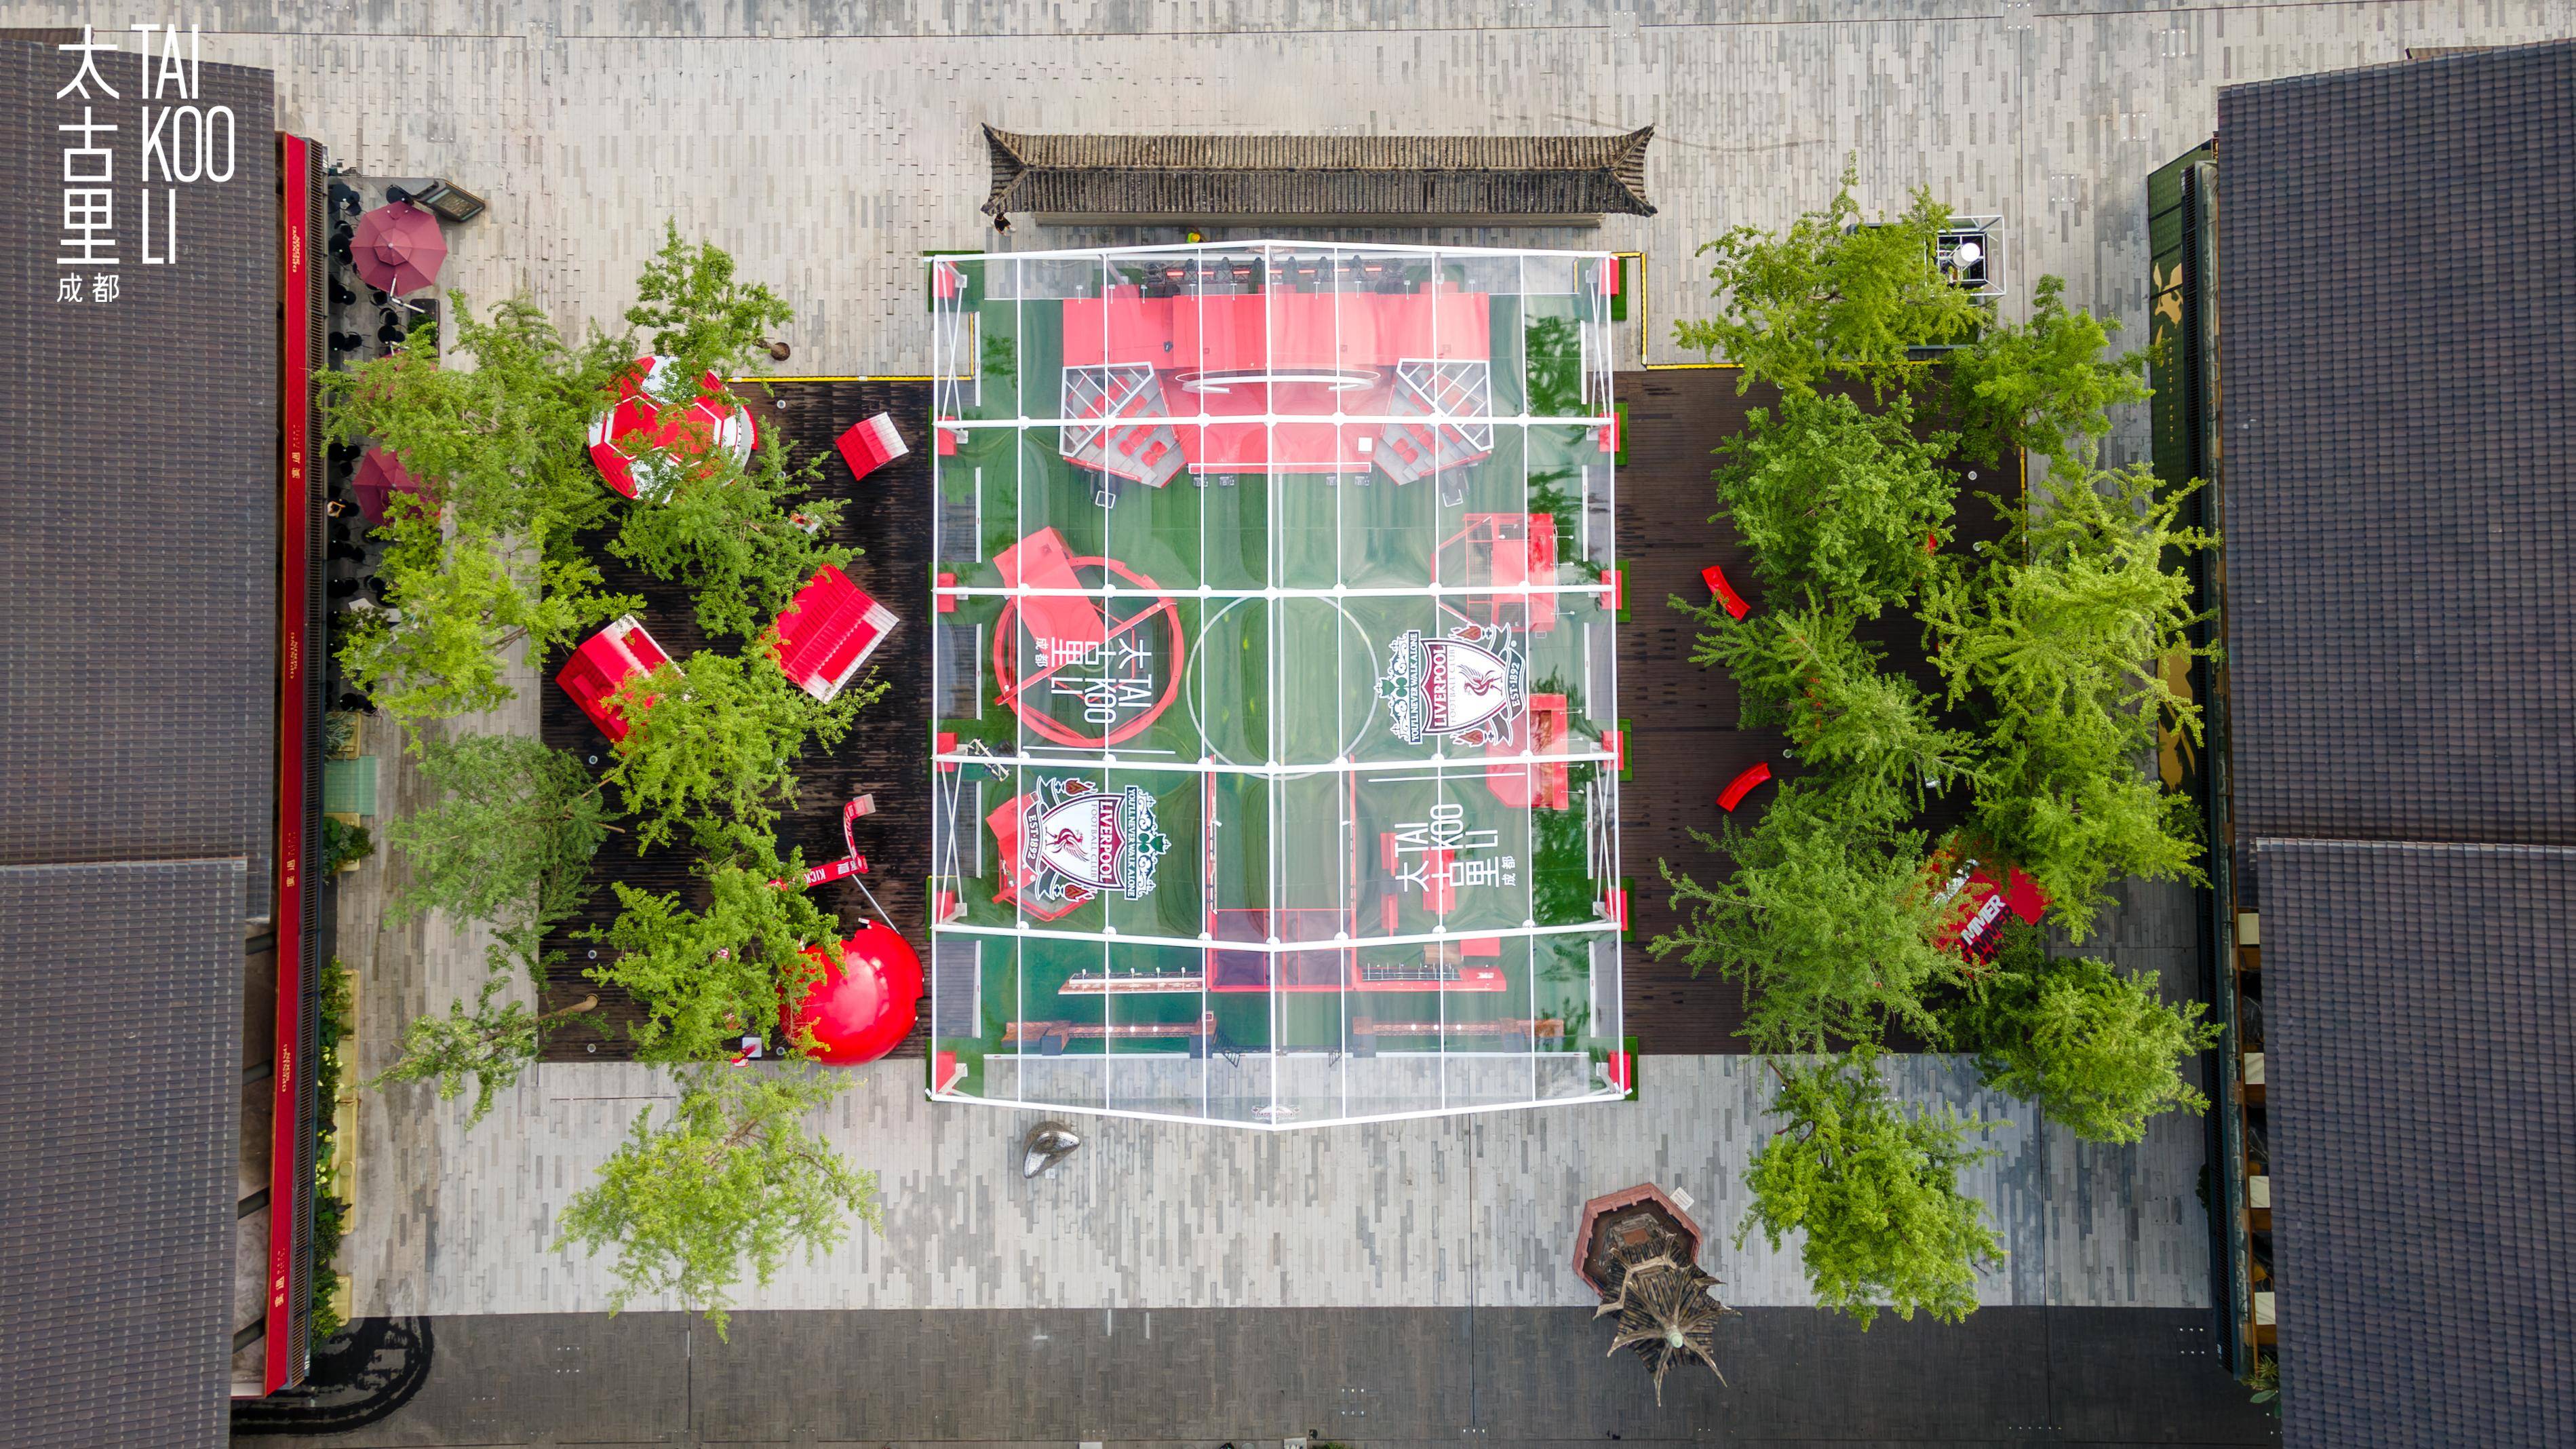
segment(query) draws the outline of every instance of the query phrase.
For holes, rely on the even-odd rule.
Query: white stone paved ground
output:
[[[1016,1175],[1016,1143],[1041,1114],[925,1102],[917,1062],[870,1067],[824,1118],[833,1144],[882,1176],[885,1227],[811,1263],[798,1258],[747,1306],[785,1308],[1573,1305],[1590,1301],[1568,1262],[1582,1200],[1645,1180],[1688,1193],[1714,1244],[1705,1257],[1741,1305],[1809,1303],[1794,1254],[1726,1242],[1742,1213],[1739,1167],[1768,1133],[1769,1075],[1745,1057],[1648,1058],[1640,1102],[1276,1134],[1116,1119],[1071,1118],[1089,1142],[1052,1175],[1027,1183]],[[358,1280],[361,1311],[437,1314],[600,1310],[608,1289],[601,1267],[543,1251],[553,1212],[585,1183],[636,1114],[662,1099],[663,1078],[645,1067],[546,1065],[470,1135],[455,1110],[397,1097],[388,1107],[431,1123],[417,1253]],[[2092,1150],[1976,1085],[1973,1070],[1955,1057],[1911,1057],[1889,1063],[1902,1092],[2014,1123],[1990,1135],[2002,1156],[1962,1178],[1992,1209],[2012,1256],[1980,1286],[1986,1304],[2200,1305],[2208,1294],[2205,1231],[2194,1188],[2202,1141],[2197,1120],[2168,1118],[2136,1149]]]
[[[1648,360],[1675,361],[1668,324],[1700,298],[1690,247],[1734,224],[1774,225],[1826,198],[1846,153],[1873,208],[1924,182],[1964,211],[2001,213],[2016,308],[2041,270],[2067,275],[2072,299],[2143,328],[2145,172],[2209,134],[2221,84],[2397,60],[2406,49],[2576,35],[2572,0],[2168,6],[2125,0],[1608,0],[1116,0],[652,4],[611,0],[235,0],[171,14],[207,25],[205,56],[277,71],[281,121],[375,175],[447,174],[493,199],[491,214],[458,234],[448,280],[483,299],[525,289],[567,320],[612,320],[665,219],[726,246],[798,307],[793,373],[828,375],[924,371],[918,252],[992,243],[977,211],[989,174],[978,122],[1024,130],[1519,133],[1657,128],[1648,186],[1662,213],[1582,233],[1510,232],[1513,241],[1641,249],[1648,258]],[[1582,1301],[1562,1258],[1579,1200],[1647,1177],[1695,1194],[1712,1229],[1733,1224],[1737,1169],[1764,1132],[1752,1064],[1715,1058],[1650,1060],[1643,1104],[1272,1136],[1108,1122],[1057,1179],[1024,1187],[1006,1159],[1026,1116],[924,1104],[909,1068],[874,1069],[834,1117],[833,1137],[885,1177],[888,1228],[746,1300],[768,1306],[1523,1304]],[[345,1256],[361,1314],[599,1308],[602,1275],[544,1252],[548,1222],[652,1087],[638,1068],[548,1065],[475,1134],[414,1096],[370,1100],[362,1117],[359,1217]],[[2082,1149],[2054,1129],[1997,1133],[2007,1158],[1974,1176],[2015,1253],[1984,1290],[1989,1302],[2190,1305],[2207,1300],[2197,1122],[2167,1118],[2139,1149]],[[379,861],[344,896],[343,949],[363,977],[362,1070],[380,1066],[400,1018],[465,986],[480,948],[438,924],[378,929]],[[1711,1255],[1741,1303],[1803,1302],[1793,1263],[1755,1249]],[[72,0],[0,0],[0,25],[124,25],[135,17]],[[2026,1119],[2028,1111],[1979,1099],[1954,1060],[1899,1062],[1907,1089]],[[2116,954],[2170,969],[2189,945],[2144,899]],[[1023,227],[1008,242],[1028,249],[1076,239]],[[397,768],[386,786],[398,803],[416,786]]]

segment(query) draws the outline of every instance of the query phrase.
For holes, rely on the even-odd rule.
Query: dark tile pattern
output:
[[[84,120],[79,94],[56,98],[76,67],[50,45],[0,44],[0,239],[0,382],[10,416],[0,511],[0,711],[0,863],[246,855],[249,914],[267,913],[273,802],[277,535],[277,191],[269,73],[207,63],[198,105],[227,107],[235,133],[231,180],[154,187],[154,254],[167,251],[166,191],[176,190],[177,260],[146,265],[141,226],[143,101],[131,53],[100,55],[101,73],[122,97],[91,87],[91,122],[118,127],[93,136],[111,155],[75,163],[84,176],[112,166],[114,267],[62,264],[67,125]],[[116,299],[93,300],[100,275],[116,276]],[[80,280],[82,301],[59,300],[65,277]]]
[[[2576,1184],[2576,1004],[2566,932],[2575,886],[2576,792],[2576,618],[2566,604],[2576,538],[2576,44],[2562,42],[2239,87],[2220,94],[2219,295],[2235,808],[2260,886],[2277,1319],[2294,1445],[2560,1443],[2576,1437],[2576,1356],[2566,1337],[2576,1243],[2562,1208]]]
[[[0,867],[0,1007],[21,1038],[0,1069],[0,1386],[7,1443],[18,1446],[94,1445],[213,1446],[224,1442],[232,1284],[244,862],[238,859]]]
[[[1274,1444],[1299,1437],[1376,1446],[1577,1443],[1789,1445],[2154,1443],[2208,1446],[2274,1443],[2273,1428],[2216,1361],[2203,1314],[2182,1310],[1988,1308],[1958,1327],[1887,1318],[1866,1334],[1841,1316],[1808,1309],[1754,1309],[1718,1328],[1716,1349],[1729,1383],[1675,1370],[1660,1406],[1634,1358],[1603,1356],[1609,1332],[1584,1309],[866,1311],[736,1314],[729,1344],[675,1314],[438,1318],[435,1363],[418,1394],[378,1424],[331,1438],[242,1437],[240,1445],[414,1446],[569,1442],[655,1444]]]
[[[2279,1331],[2292,1398],[2288,1442],[2305,1445],[2534,1445],[2576,1443],[2576,1347],[2567,1329],[2576,1283],[2576,1023],[2576,850],[2540,847],[2266,840],[2257,851],[2272,888],[2264,916],[2264,968]]]
[[[2247,834],[2572,844],[2576,828],[2576,618],[2566,591],[2576,572],[2576,43],[2557,43],[2231,88],[2220,93],[2219,288],[2236,810]]]

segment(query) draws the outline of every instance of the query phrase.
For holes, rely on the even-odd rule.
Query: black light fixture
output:
[[[486,209],[487,204],[483,199],[456,186],[451,182],[442,179],[431,182],[414,200],[446,221],[459,224],[472,220]]]

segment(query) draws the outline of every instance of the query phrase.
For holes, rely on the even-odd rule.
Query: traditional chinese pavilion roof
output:
[[[985,126],[994,177],[986,213],[1118,217],[1597,217],[1605,213],[1646,216],[1656,211],[1645,195],[1645,156],[1653,127],[1611,136],[1282,136],[1021,134]]]

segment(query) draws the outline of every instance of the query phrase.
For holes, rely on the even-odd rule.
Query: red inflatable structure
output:
[[[883,1058],[914,1030],[925,980],[917,952],[899,933],[881,920],[870,920],[843,943],[842,964],[836,969],[818,946],[805,952],[823,966],[823,975],[792,1008],[782,1012],[782,1025],[790,1039],[810,1030],[814,1041],[812,1059],[831,1065],[860,1065]]]

